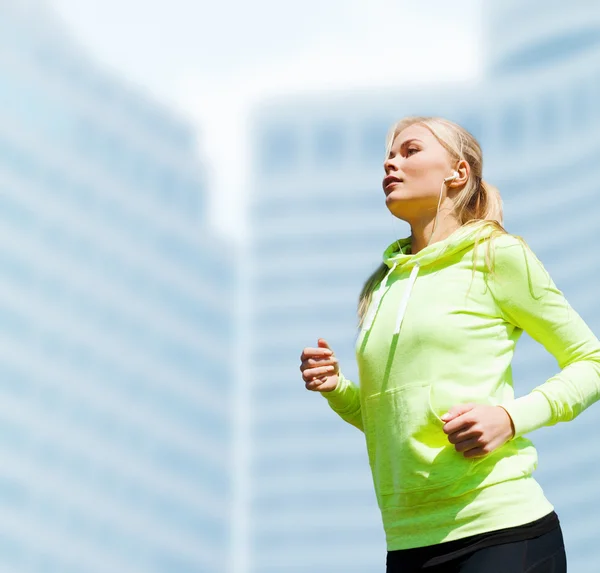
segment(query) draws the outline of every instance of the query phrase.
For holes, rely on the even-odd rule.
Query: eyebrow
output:
[[[401,150],[407,146],[409,144],[413,142],[416,142],[423,143],[422,141],[417,138],[410,138],[406,140],[400,145],[400,150]],[[390,152],[388,156],[389,157],[393,156],[392,155],[392,152],[390,148]]]
[[[417,142],[422,143],[423,143],[422,141],[416,138],[412,138],[405,140],[400,147],[402,148],[409,144],[409,143],[417,141]]]

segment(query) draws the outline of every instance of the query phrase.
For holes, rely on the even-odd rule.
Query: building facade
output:
[[[234,260],[230,247],[203,231],[205,188],[202,165],[195,156],[194,135],[186,123],[98,68],[74,43],[42,2],[14,0],[0,3],[0,406],[0,570],[20,572],[224,573],[230,555],[232,418],[228,408],[234,378],[229,355],[234,334]]]

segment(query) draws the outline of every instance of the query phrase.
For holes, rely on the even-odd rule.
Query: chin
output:
[[[409,214],[407,208],[402,209],[402,205],[398,205],[398,203],[386,203],[386,208],[387,206],[389,212],[397,218],[408,222],[409,218]]]
[[[401,220],[408,221],[410,209],[407,208],[408,206],[405,201],[391,200],[389,195],[386,199],[386,206],[390,213]]]
[[[392,191],[385,199],[386,207],[395,217],[408,222],[415,219],[421,218],[424,214],[436,209],[437,205],[435,198],[431,198],[413,194],[410,196],[406,193]]]

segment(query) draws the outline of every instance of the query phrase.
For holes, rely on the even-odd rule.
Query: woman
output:
[[[537,451],[525,435],[538,428],[572,419],[600,397],[600,342],[570,306],[538,260],[522,240],[504,231],[499,192],[482,180],[482,152],[476,140],[461,127],[444,119],[415,117],[402,120],[393,127],[388,138],[383,185],[389,212],[410,224],[411,237],[391,243],[384,253],[383,263],[365,283],[359,302],[360,333],[356,345],[360,387],[345,378],[328,343],[320,338],[317,348],[304,348],[300,367],[307,390],[321,392],[335,412],[365,433],[370,464],[386,536],[388,572],[535,573],[566,572],[566,558],[559,521],[538,483],[530,476],[537,465]],[[524,329],[557,358],[561,371],[527,395],[514,399],[511,363],[515,345]]]

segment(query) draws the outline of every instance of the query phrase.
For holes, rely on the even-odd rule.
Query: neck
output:
[[[444,217],[440,215],[434,229],[435,218],[427,219],[414,222],[411,222],[411,254],[416,254],[430,244],[443,240],[449,236],[460,227],[460,223],[456,218],[451,216]]]

